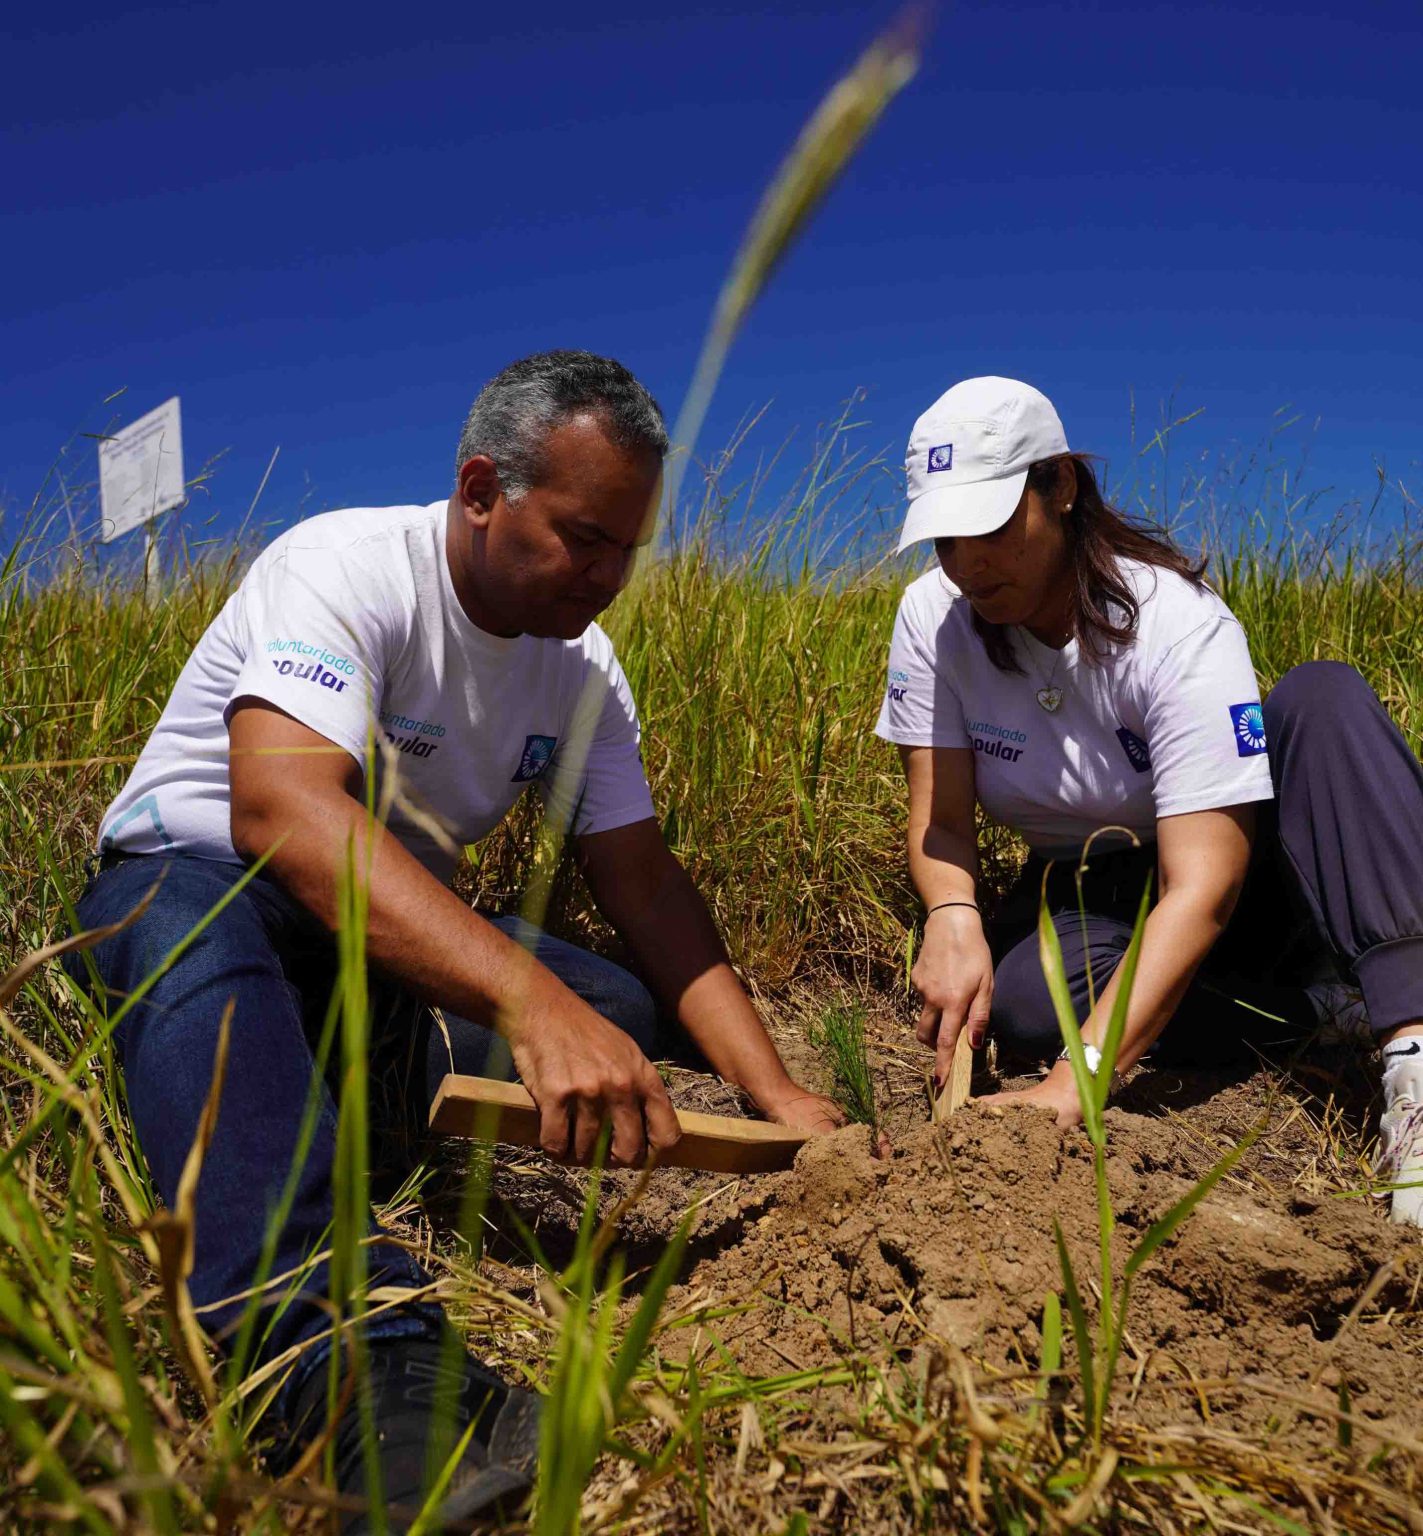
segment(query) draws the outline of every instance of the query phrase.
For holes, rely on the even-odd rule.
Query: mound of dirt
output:
[[[875,1157],[867,1130],[856,1126],[807,1145],[791,1172],[741,1182],[706,1204],[694,1245],[695,1266],[674,1305],[760,1302],[717,1328],[741,1368],[757,1374],[823,1365],[856,1353],[895,1354],[926,1332],[951,1342],[994,1371],[1037,1366],[1044,1296],[1063,1289],[1053,1222],[1061,1228],[1084,1295],[1099,1267],[1091,1146],[1082,1132],[1063,1134],[1045,1112],[971,1105],[942,1127],[923,1127],[899,1136],[890,1159]],[[1216,1189],[1139,1275],[1132,1298],[1122,1375],[1133,1382],[1136,1416],[1149,1425],[1207,1413],[1218,1426],[1254,1432],[1293,1414],[1280,1393],[1300,1395],[1326,1409],[1346,1382],[1355,1413],[1412,1433],[1419,1407],[1418,1242],[1362,1202],[1311,1199],[1248,1175]],[[1185,1193],[1221,1150],[1178,1122],[1110,1109],[1110,1183],[1118,1222],[1116,1277],[1140,1234]],[[686,1203],[686,1186],[664,1196]]]
[[[1340,1194],[1363,1183],[1377,1094],[1376,1071],[1367,1057],[1346,1049],[1295,1062],[1287,1075],[1263,1068],[1226,1077],[1139,1068],[1116,1093],[1107,1114],[1116,1280],[1139,1237],[1263,1117],[1269,1128],[1136,1277],[1118,1381],[1136,1423],[1150,1429],[1193,1423],[1304,1446],[1337,1444],[1342,1387],[1354,1415],[1417,1445],[1423,1391],[1423,1234],[1388,1224],[1382,1204]],[[874,1156],[868,1131],[856,1126],[807,1145],[789,1172],[742,1179],[661,1169],[619,1225],[632,1277],[652,1266],[690,1205],[697,1209],[684,1280],[669,1300],[675,1313],[717,1312],[707,1325],[748,1375],[777,1375],[858,1357],[880,1366],[915,1356],[928,1336],[958,1347],[989,1373],[1037,1370],[1044,1299],[1063,1287],[1053,1228],[1058,1222],[1090,1312],[1100,1262],[1091,1145],[1083,1131],[1061,1132],[1046,1112],[973,1103],[940,1128],[928,1126],[923,1053],[903,1044],[903,1023],[889,1018],[872,1042],[879,1108],[894,1145],[889,1159]],[[496,1167],[495,1194],[556,1264],[567,1258],[587,1191],[586,1176],[525,1155]],[[678,1105],[735,1114],[748,1108],[737,1092],[697,1072],[676,1072],[668,1084]],[[798,1079],[828,1089],[825,1069],[798,1031],[777,1040]],[[491,1252],[514,1265],[501,1282],[513,1284],[526,1259],[500,1222]],[[599,1201],[605,1213],[631,1185],[631,1174],[607,1178]],[[674,1352],[694,1329],[667,1334],[659,1346]],[[1024,1084],[986,1075],[978,1090]]]

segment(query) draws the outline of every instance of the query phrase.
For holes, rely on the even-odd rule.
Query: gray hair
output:
[[[508,365],[483,387],[470,410],[460,438],[456,462],[456,476],[471,458],[483,455],[494,461],[506,500],[515,505],[544,478],[544,450],[548,434],[567,418],[581,414],[595,414],[610,441],[627,451],[665,457],[670,444],[662,413],[653,397],[620,362],[585,351],[559,350],[536,354]]]

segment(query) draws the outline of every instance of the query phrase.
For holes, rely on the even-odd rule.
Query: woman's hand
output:
[[[993,989],[993,963],[979,913],[972,906],[949,906],[933,912],[926,921],[925,935],[910,980],[924,1000],[916,1031],[917,1039],[936,1050],[934,1074],[939,1086],[947,1081],[960,1034],[967,1028],[969,1045],[980,1048],[987,1032]]]
[[[1059,1062],[1042,1081],[1027,1089],[995,1094],[976,1101],[981,1104],[1010,1107],[1034,1106],[1052,1110],[1056,1116],[1057,1125],[1063,1129],[1070,1129],[1082,1124],[1081,1104],[1070,1064]]]

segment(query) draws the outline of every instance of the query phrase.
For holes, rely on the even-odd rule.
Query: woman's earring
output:
[[[1073,504],[1069,500],[1069,502],[1065,504],[1064,511],[1065,514],[1071,512]]]

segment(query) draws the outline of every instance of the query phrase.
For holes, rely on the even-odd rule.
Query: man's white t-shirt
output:
[[[268,701],[366,764],[372,730],[389,743],[399,787],[386,820],[390,830],[430,871],[447,880],[457,860],[424,823],[433,817],[456,847],[475,842],[494,828],[531,783],[579,835],[607,830],[653,816],[652,802],[640,760],[638,720],[631,693],[606,634],[593,624],[576,640],[494,636],[472,625],[455,596],[445,552],[446,502],[429,505],[335,511],[301,522],[266,548],[196,646],[129,779],[102,819],[100,847],[140,853],[176,852],[240,863],[231,841],[227,724],[231,702],[245,695]],[[390,785],[390,766],[376,752],[377,804]],[[564,758],[571,736],[588,741],[582,764]],[[591,725],[591,734],[573,729],[576,712]]]
[[[1219,597],[1172,572],[1130,561],[1120,565],[1141,606],[1135,642],[1112,646],[1097,664],[1082,654],[1075,639],[1060,652],[1041,644],[1020,627],[1011,632],[1022,675],[996,669],[973,627],[971,606],[937,567],[907,588],[898,611],[890,652],[888,685],[876,733],[901,746],[973,749],[977,800],[988,815],[1019,832],[1035,852],[1050,857],[1077,856],[1091,834],[1107,826],[1127,827],[1144,842],[1154,842],[1158,818],[1274,798],[1257,682],[1243,629]],[[1051,687],[1062,692],[1056,712],[1043,709],[1036,694]]]

